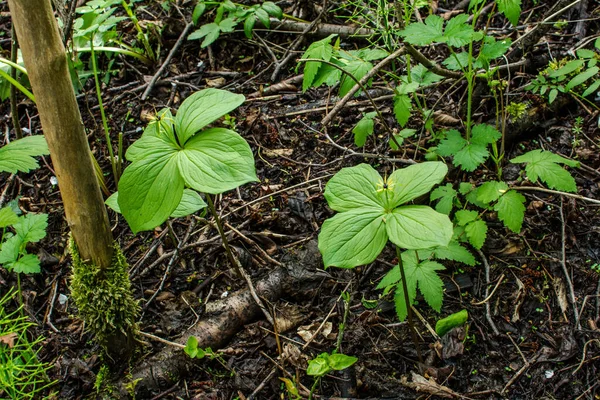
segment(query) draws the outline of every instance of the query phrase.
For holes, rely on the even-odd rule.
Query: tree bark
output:
[[[90,150],[69,74],[66,53],[60,37],[56,20],[49,0],[9,0],[10,11],[36,101],[45,137],[48,144],[65,210],[66,218],[83,260],[89,261],[101,267],[109,267],[113,250],[113,241],[107,214],[92,163]]]

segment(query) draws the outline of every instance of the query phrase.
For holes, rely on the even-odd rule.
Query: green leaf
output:
[[[454,155],[453,164],[458,167],[465,171],[470,172],[474,171],[478,166],[482,165],[489,156],[489,152],[484,145],[473,144],[469,144],[459,151]]]
[[[18,222],[13,225],[16,233],[23,243],[31,243],[38,242],[46,236],[46,232],[48,216],[47,214],[27,214],[27,215],[20,217]]]
[[[12,236],[2,242],[0,249],[0,264],[6,265],[11,264],[16,261],[21,251],[21,247],[23,242],[19,236]]]
[[[29,254],[25,254],[16,261],[17,262],[12,263],[12,270],[17,273],[27,273],[25,274],[39,273],[41,270],[40,266],[40,262],[36,255]]]
[[[512,45],[512,41],[509,39],[505,39],[498,41],[492,36],[484,36],[483,46],[479,54],[479,58],[483,58],[488,61],[502,57],[510,47]]]
[[[441,337],[454,328],[457,327],[463,326],[466,322],[468,318],[468,311],[464,309],[456,313],[450,315],[436,322],[435,332]]]
[[[399,247],[407,249],[420,249],[438,246],[447,246],[452,236],[452,224],[447,215],[439,213],[427,206],[420,206],[416,205],[400,207],[385,215],[385,227],[391,241]]]
[[[448,172],[447,166],[441,162],[425,162],[416,164],[394,171],[387,181],[388,187],[391,188],[393,195],[386,204],[386,208],[391,209],[427,193],[436,185],[442,181]]]
[[[408,309],[405,298],[403,285],[399,283],[396,285],[396,289],[394,293],[394,299],[395,307],[398,318],[400,322],[404,321],[407,317],[408,313]],[[409,303],[410,305],[414,304],[414,301],[416,297],[416,289],[417,283],[415,279],[411,279],[413,275],[409,276],[407,273],[407,284]],[[405,274],[406,272],[406,265],[405,267]]]
[[[582,93],[582,97],[586,97],[598,90],[598,89],[600,86],[600,79],[599,79],[594,82]]]
[[[249,16],[249,17],[245,19],[244,24],[244,32],[247,38],[250,39],[252,38],[252,33],[256,20],[256,18],[252,15]]]
[[[577,75],[570,80],[567,84],[565,88],[569,90],[584,83],[584,82],[593,77],[597,77],[600,70],[598,67],[592,67]]]
[[[198,21],[198,20],[204,13],[206,9],[206,7],[205,2],[201,1],[199,2],[198,2],[194,8],[192,15],[192,20],[195,25],[197,25]]]
[[[460,14],[451,19],[447,22],[444,34],[444,38],[450,47],[459,47],[464,46],[472,42],[474,33],[473,27],[467,23],[469,16],[466,14]]]
[[[508,186],[505,182],[490,181],[486,182],[479,187],[477,191],[477,199],[482,202],[488,204],[494,201],[499,200],[497,199],[508,190]]]
[[[405,94],[397,95],[393,98],[394,107],[394,113],[397,120],[401,127],[404,127],[408,121],[410,117],[412,106],[412,104],[409,96]]]
[[[563,164],[572,167],[578,167],[580,163],[565,158],[548,151],[539,150],[534,150],[512,159],[510,163],[527,163],[525,168],[528,178],[535,183],[540,179],[547,184],[549,188],[570,192],[577,192],[576,182],[569,172],[563,169],[559,164]]]
[[[183,194],[181,200],[179,204],[170,216],[170,217],[177,218],[186,216],[194,213],[201,209],[207,207],[207,205],[196,191],[188,189],[184,189]]]
[[[204,40],[201,45],[201,48],[204,48],[211,44],[218,39],[221,31],[219,25],[213,22],[214,23],[205,24],[199,29],[193,32],[188,36],[188,40],[196,40],[204,38]]]
[[[283,17],[283,12],[281,8],[274,3],[270,1],[267,1],[262,4],[261,8],[265,10],[269,15],[275,18],[280,19]]]
[[[487,236],[487,230],[488,228],[486,222],[482,220],[477,220],[470,223],[465,226],[465,232],[469,241],[474,248],[480,249],[483,245]]]
[[[524,196],[514,190],[509,190],[500,197],[496,205],[494,205],[494,210],[498,212],[498,217],[505,225],[507,227],[516,233],[520,233],[524,217],[525,209],[524,204],[526,200]]]
[[[180,106],[175,119],[175,129],[179,142],[183,146],[193,136],[206,126],[211,123],[240,106],[245,100],[244,96],[240,94],[234,94],[228,91],[212,88],[199,91],[187,98]]]
[[[190,358],[194,358],[197,356],[198,352],[198,342],[196,337],[194,336],[190,336],[187,341],[184,351]]]
[[[157,148],[154,153],[146,155],[143,159],[132,163],[124,172],[119,182],[119,192],[118,203],[123,215],[134,233],[152,229],[166,221],[180,202],[183,193],[184,181],[178,170],[177,151],[161,148]]]
[[[548,77],[553,78],[557,78],[561,76],[567,75],[575,71],[580,68],[585,64],[585,60],[577,59],[575,60],[570,61],[562,67],[548,74]]]
[[[367,61],[359,60],[352,60],[344,67],[344,71],[351,74],[359,81],[373,68],[373,64]],[[344,74],[341,81],[340,85],[339,96],[342,97],[346,95],[356,84],[356,81],[349,76],[348,74]],[[355,95],[356,96],[360,95],[360,91],[357,91]]]
[[[22,139],[14,140],[14,141],[0,148],[0,172],[8,172],[14,174],[18,172],[28,172],[39,167],[38,162],[32,157],[49,154],[49,151],[45,139],[42,135],[23,137]]]
[[[332,39],[336,36],[332,34],[326,38],[311,44],[307,49],[301,58],[308,59],[319,59],[327,61],[330,61],[333,54],[333,47],[330,43]],[[304,69],[303,88],[304,92],[312,86],[318,71],[322,64],[323,63],[311,61],[312,62],[306,62]]]
[[[403,36],[408,43],[419,46],[425,46],[438,41],[442,41],[443,37],[442,33],[443,29],[443,19],[439,16],[435,15],[431,15],[426,18],[425,22],[417,22],[409,24],[404,31],[400,32],[400,35]]]
[[[4,228],[8,226],[10,226],[18,222],[18,217],[16,213],[8,206],[1,208],[0,211],[0,228]]]
[[[372,262],[380,253],[387,242],[388,237],[383,219],[383,211],[357,209],[340,213],[326,220],[323,224],[318,239],[318,245],[322,255],[325,268],[332,266],[343,268],[351,268]]]
[[[262,8],[257,8],[255,12],[256,16],[267,29],[270,29],[270,23],[269,14]]]
[[[430,71],[424,66],[422,64],[418,64],[411,68],[411,78],[413,82],[417,83],[422,86],[430,85],[434,83],[438,82],[444,79],[443,77],[434,73]]]
[[[360,59],[368,61],[378,60],[387,57],[390,53],[383,49],[374,48],[370,48],[366,47],[368,48],[363,48],[358,51],[357,55]]]
[[[455,213],[455,217],[458,225],[460,226],[464,226],[471,222],[475,221],[478,217],[479,215],[476,211],[470,210],[460,210]]]
[[[452,240],[447,247],[438,247],[434,248],[434,254],[436,258],[444,260],[450,260],[460,262],[473,267],[477,263],[473,255],[466,248],[459,244],[456,240]]]
[[[360,147],[364,146],[365,142],[366,142],[366,138],[372,134],[374,129],[374,123],[373,116],[364,115],[361,119],[352,130],[354,135],[354,139],[356,146]]]
[[[343,168],[330,179],[326,185],[324,195],[330,208],[335,211],[341,212],[359,209],[362,210],[373,210],[383,215],[384,210],[382,197],[378,191],[377,183],[383,180],[374,168],[367,164],[360,164],[354,167]]]
[[[404,140],[405,139],[415,135],[417,131],[414,129],[408,128],[404,128],[396,135],[392,135],[401,146]],[[398,150],[398,147],[394,141],[390,139],[389,144],[391,149],[396,150]]]
[[[430,195],[430,201],[439,200],[435,207],[436,211],[444,214],[449,215],[452,209],[454,202],[457,197],[457,192],[453,188],[451,183],[447,183],[445,186],[441,186],[433,190]]]
[[[221,193],[235,188],[243,184],[254,181],[258,181],[255,171],[253,154],[247,142],[236,132],[222,128],[211,128],[200,133],[187,142],[183,150],[178,153],[177,161],[181,175],[185,181],[186,185],[200,192],[215,194]]]
[[[312,376],[323,376],[327,374],[331,370],[328,363],[328,359],[329,355],[326,353],[322,353],[314,359],[308,361],[308,366],[306,370],[307,375]]]
[[[453,156],[462,149],[469,143],[464,139],[459,131],[453,129],[447,132],[445,138],[438,144],[436,152],[441,156],[446,157]]]
[[[336,370],[343,370],[351,366],[358,361],[358,358],[342,354],[337,353],[335,354],[331,354],[328,358],[328,364],[331,369]]]
[[[471,143],[481,145],[485,145],[493,143],[499,140],[502,136],[500,132],[491,125],[483,124],[480,124],[473,126],[472,131]]]
[[[415,270],[414,277],[418,283],[418,287],[424,298],[431,308],[440,313],[443,299],[443,290],[444,286],[443,282],[436,271],[446,269],[443,265],[434,261],[425,261],[418,264],[417,268]]]
[[[521,13],[521,0],[496,0],[499,12],[503,13],[513,26],[516,26]]]
[[[553,88],[554,89],[551,89],[548,96],[549,98],[549,104],[552,104],[556,98],[558,94],[558,90]],[[542,94],[544,93],[539,93]]]
[[[401,281],[401,274],[399,265],[395,265],[391,270],[386,273],[386,274],[378,284],[375,289],[384,289]]]
[[[468,52],[460,52],[452,54],[442,61],[442,64],[447,68],[454,71],[464,70],[467,68],[469,56]],[[478,66],[476,62],[472,65],[477,68]]]
[[[330,86],[334,86],[338,84],[341,80],[342,76],[342,72],[338,69],[328,64],[322,64],[319,69],[315,78],[311,86],[316,88],[324,84]],[[330,60],[337,65],[341,63],[336,62],[336,60]]]

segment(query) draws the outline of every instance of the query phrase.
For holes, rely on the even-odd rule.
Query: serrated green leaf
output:
[[[274,3],[270,1],[265,1],[261,6],[261,8],[265,10],[269,15],[275,18],[280,19],[283,17],[283,12],[281,8]]]
[[[409,24],[404,31],[400,32],[400,35],[403,36],[408,43],[419,46],[425,46],[435,42],[443,40],[442,30],[443,32],[443,19],[439,16],[435,15],[431,15],[426,18],[425,22],[417,22]]]
[[[354,139],[356,146],[361,147],[365,144],[367,137],[373,133],[374,127],[374,122],[372,117],[363,116],[361,119],[352,130],[354,135]]]
[[[446,137],[438,144],[436,152],[441,156],[446,157],[455,155],[459,151],[465,147],[468,143],[462,136],[460,132],[456,130],[451,130],[446,133]]]
[[[388,238],[386,231],[386,225],[383,220],[383,212],[359,209],[355,209],[337,214],[323,223],[318,239],[318,245],[322,255],[325,268],[332,266],[343,268],[351,268],[372,262],[380,253],[387,242]]]
[[[400,248],[411,249],[420,249],[438,246],[446,246],[449,242],[452,236],[452,224],[447,215],[439,213],[427,206],[416,206],[405,206],[397,208],[391,213],[385,215],[385,227],[390,240]]]
[[[445,78],[430,71],[424,66],[422,64],[418,64],[411,68],[411,78],[413,82],[417,83],[421,86],[431,85],[432,84],[440,81]]]
[[[499,140],[502,136],[500,132],[491,125],[483,124],[479,124],[472,127],[472,134],[471,143],[481,145],[485,145],[493,143]]]
[[[348,211],[357,209],[370,210],[374,210],[382,214],[384,211],[384,205],[381,193],[377,185],[382,179],[378,172],[368,164],[361,164],[354,167],[343,168],[333,177],[327,182],[324,195],[331,209],[340,212]]]
[[[483,43],[483,46],[480,52],[479,57],[484,58],[489,61],[495,59],[502,57],[510,47],[512,45],[512,41],[509,39],[505,39],[498,41],[492,36],[485,36]]]
[[[412,108],[412,104],[409,95],[396,95],[393,100],[394,106],[394,113],[397,120],[401,127],[404,127],[409,120]]]
[[[473,255],[466,248],[459,244],[456,240],[452,240],[446,247],[436,247],[433,251],[436,258],[444,260],[450,260],[463,263],[470,266],[474,266],[477,263]]]
[[[311,86],[315,88],[325,84],[329,86],[334,86],[338,84],[341,80],[342,76],[342,72],[338,69],[328,64],[322,64],[319,69],[315,78]],[[337,65],[341,64],[334,59],[330,61]]]
[[[600,70],[599,68],[594,66],[594,67],[588,69],[580,73],[571,79],[567,84],[565,88],[570,91],[573,88],[582,84],[592,77],[597,77]]]
[[[158,148],[154,153],[148,154],[142,159],[135,162],[126,168],[119,182],[119,190],[118,203],[123,215],[134,233],[152,229],[166,221],[180,202],[184,187],[184,181],[178,170],[177,151],[163,148]]]
[[[443,299],[443,292],[444,284],[436,271],[446,269],[443,265],[434,261],[425,261],[418,264],[418,266],[415,271],[415,277],[418,283],[418,288],[424,298],[431,308],[440,313]]]
[[[38,163],[33,157],[49,154],[49,151],[45,139],[42,135],[35,135],[22,138],[11,142],[0,149],[0,172],[8,172],[14,174],[18,172],[28,172],[39,167]]]
[[[336,36],[332,34],[326,38],[311,44],[307,49],[301,58],[308,59],[319,59],[327,61],[330,61],[334,51],[333,47],[330,43],[332,38]],[[308,88],[312,87],[314,81],[319,70],[323,63],[311,61],[312,62],[305,62],[303,82],[303,91],[305,92]]]
[[[468,65],[469,56],[468,52],[461,52],[457,53],[453,53],[441,62],[448,69],[454,71],[465,70]],[[472,65],[476,68],[478,68],[477,62]]]
[[[472,26],[467,23],[469,16],[466,14],[461,14],[452,18],[447,22],[445,31],[444,32],[444,40],[452,47],[460,47],[469,44],[473,39],[474,31]]]
[[[23,244],[23,242],[19,236],[12,236],[2,242],[0,249],[0,265],[4,265],[11,264],[16,261],[21,251],[21,247]]]
[[[456,313],[450,315],[436,322],[435,332],[441,337],[443,336],[451,330],[456,327],[463,326],[466,322],[468,318],[468,311],[464,309]]]
[[[390,270],[389,270],[376,287],[376,289],[383,289],[400,282],[401,278],[401,274],[400,269],[398,265],[396,265]]]
[[[521,0],[496,0],[499,12],[503,13],[513,26],[516,26],[521,13]]]
[[[174,121],[175,131],[180,143],[182,146],[193,136],[206,126],[221,117],[237,108],[245,101],[245,97],[240,94],[235,94],[225,90],[215,89],[212,88],[199,91],[188,97],[180,106]]]
[[[196,191],[188,189],[184,189],[183,195],[179,204],[176,208],[171,215],[171,217],[176,218],[183,217],[194,213],[201,209],[202,209],[208,206],[201,197]]]
[[[218,194],[235,188],[249,182],[258,181],[255,171],[253,154],[247,142],[236,132],[222,128],[213,128],[202,131],[187,142],[183,150],[179,151],[177,155],[177,162],[179,171],[187,186],[204,193]]]
[[[489,152],[486,146],[472,143],[473,144],[469,144],[459,151],[454,155],[453,164],[458,167],[465,171],[470,172],[474,171],[477,167],[483,164],[489,156]]]
[[[533,182],[537,182],[538,178],[544,182],[551,188],[571,192],[577,192],[576,182],[569,172],[563,169],[559,164],[563,164],[572,167],[578,167],[580,163],[565,158],[548,151],[539,150],[534,150],[512,159],[510,163],[527,163],[525,170],[529,179]]]
[[[435,207],[436,211],[444,214],[449,215],[452,209],[454,202],[457,197],[457,192],[453,188],[451,183],[447,183],[445,186],[441,186],[433,190],[430,195],[430,201],[439,200]]]
[[[472,222],[471,222],[465,226],[465,232],[471,244],[474,248],[480,249],[483,245],[487,236],[487,230],[488,228],[486,222],[482,220],[477,220]]]
[[[425,162],[416,164],[394,171],[387,180],[387,185],[391,190],[393,195],[389,197],[385,204],[387,209],[391,209],[408,202],[430,191],[436,185],[442,182],[448,171],[447,166],[441,162]]]
[[[369,47],[361,49],[357,52],[357,57],[363,60],[368,61],[378,60],[386,57],[390,54],[386,50],[374,48],[367,48]]]
[[[35,255],[29,254],[25,254],[16,261],[12,263],[11,268],[14,272],[19,273],[23,273],[27,274],[38,273],[41,271],[39,259]]]
[[[459,226],[464,226],[471,222],[475,221],[478,217],[479,216],[478,212],[471,210],[460,210],[455,213],[455,217],[457,222]]]
[[[13,225],[13,227],[18,237],[25,243],[34,243],[39,241],[46,236],[46,232],[48,216],[47,214],[27,214],[27,215],[19,217],[19,221]]]
[[[516,233],[520,233],[526,208],[524,204],[526,200],[524,196],[514,190],[509,190],[499,198],[497,204],[494,205],[494,209],[498,214],[498,218],[503,221],[504,225]]]
[[[370,62],[361,60],[353,60],[348,63],[343,70],[351,74],[358,80],[362,79],[373,67],[373,66]],[[346,95],[356,84],[356,81],[347,74],[343,74],[340,86],[339,96],[342,97]],[[360,90],[356,92],[355,96],[358,96],[360,94]]]
[[[394,299],[395,307],[398,318],[400,322],[404,321],[407,317],[408,313],[408,310],[404,294],[404,290],[403,285],[399,283],[396,287],[394,294]],[[411,279],[407,273],[407,283],[409,303],[410,305],[414,304],[414,301],[416,297],[416,289],[417,283],[415,279]]]
[[[498,198],[508,190],[508,185],[504,182],[490,181],[486,182],[479,187],[477,191],[477,199],[482,202],[487,204],[497,200]]]
[[[0,209],[0,228],[4,228],[12,225],[18,222],[18,217],[16,213],[8,206],[7,206]]]

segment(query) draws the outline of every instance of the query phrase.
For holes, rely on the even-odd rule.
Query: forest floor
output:
[[[398,322],[392,299],[374,287],[398,259],[390,246],[372,264],[349,270],[324,267],[315,244],[322,222],[333,215],[322,193],[329,178],[342,168],[368,162],[382,173],[414,161],[423,162],[433,132],[405,139],[402,150],[389,151],[387,134],[378,122],[363,148],[356,148],[351,131],[364,113],[373,110],[364,94],[340,111],[326,128],[320,122],[339,100],[336,89],[321,87],[303,92],[295,65],[308,44],[323,37],[309,34],[273,81],[275,63],[302,33],[258,28],[250,40],[241,32],[224,34],[208,48],[200,48],[200,41],[183,41],[144,101],[140,98],[191,18],[192,3],[167,8],[156,2],[135,3],[139,20],[162,27],[160,60],[149,66],[127,56],[98,57],[104,81],[102,95],[111,133],[123,132],[125,149],[137,139],[155,112],[169,106],[174,110],[193,92],[211,86],[246,95],[247,101],[226,120],[247,140],[253,150],[259,181],[216,197],[216,205],[231,241],[255,285],[295,257],[315,276],[300,290],[289,289],[268,305],[277,322],[275,328],[260,313],[216,349],[218,357],[194,362],[177,382],[137,395],[136,399],[293,399],[280,377],[295,383],[304,399],[315,380],[306,374],[307,361],[334,349],[340,338],[339,352],[359,358],[348,370],[327,374],[316,387],[315,398],[395,399],[427,398],[600,399],[600,207],[584,200],[543,191],[522,191],[527,200],[522,231],[517,235],[504,227],[493,213],[486,216],[489,232],[481,251],[471,250],[478,262],[474,267],[447,261],[442,275],[446,288],[441,314],[430,309],[424,301],[417,301],[415,322],[419,350],[415,346],[407,322]],[[214,225],[199,215],[170,220],[165,226],[134,235],[121,216],[109,210],[113,233],[128,260],[134,295],[141,302],[140,331],[175,343],[200,320],[214,318],[210,304],[233,296],[248,285],[231,270]],[[30,249],[42,258],[42,274],[20,276],[25,311],[37,326],[30,330],[32,337],[44,336],[39,357],[52,365],[48,372],[54,399],[95,398],[102,363],[101,350],[78,317],[75,305],[69,299],[70,260],[67,249],[69,231],[50,157],[44,157],[39,169],[28,174],[0,174],[0,191],[5,202],[17,199],[21,211],[49,213],[47,237]],[[580,196],[600,200],[600,136],[597,101],[595,109],[560,93],[561,108],[548,106],[546,99],[522,89],[538,74],[535,67],[513,71],[508,78],[512,102],[528,102],[541,108],[524,129],[511,124],[505,161],[539,147],[581,162],[582,168],[571,168]],[[585,20],[583,34],[575,21],[552,27],[527,57],[530,61],[548,55],[558,60],[599,29],[599,2],[584,1],[561,15],[565,21]],[[78,98],[92,151],[103,169],[110,193],[115,191],[93,80],[87,80]],[[448,119],[436,119],[435,130],[461,124],[466,84],[449,79],[424,92],[423,100]],[[299,15],[303,20],[344,25],[335,12],[322,13],[320,2],[292,0],[277,2],[286,13]],[[495,172],[491,161],[472,173],[464,172],[448,163],[450,171],[445,183],[470,182],[477,186]],[[468,310],[468,323],[440,339],[431,329],[438,319],[464,309]],[[529,15],[527,30],[541,22],[554,2],[522,1],[522,17]],[[144,347],[125,373],[134,374],[138,364],[171,345],[143,335]],[[19,105],[22,126],[32,133],[42,132],[34,104],[23,97]],[[474,105],[473,119],[482,123],[496,118],[494,102],[484,93]],[[400,129],[393,115],[391,99],[376,100],[389,126]],[[379,73],[370,90],[378,98],[394,92]],[[533,185],[519,178],[519,170],[507,162],[503,178],[517,185]],[[17,284],[16,276],[0,267],[0,291]],[[12,126],[8,100],[1,104],[2,131],[9,132]],[[118,29],[125,42],[136,40],[132,23],[121,22]],[[6,38],[11,37],[7,3],[3,3],[0,29]],[[457,6],[454,1],[436,2],[438,15]],[[510,25],[498,14],[489,23],[500,31]],[[526,31],[521,25],[502,34],[514,40]],[[369,43],[364,40],[346,37],[342,40],[354,49]],[[415,113],[407,125],[420,131],[424,121]],[[0,39],[3,50],[9,54],[10,39]],[[440,61],[433,46],[426,55]],[[402,62],[392,66],[402,75]]]

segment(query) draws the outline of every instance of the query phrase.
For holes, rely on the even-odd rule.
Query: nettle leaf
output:
[[[383,201],[379,191],[378,184],[382,179],[378,172],[368,164],[360,164],[354,167],[343,168],[330,179],[326,185],[324,195],[330,208],[335,211],[341,212],[359,209],[372,209],[383,214],[384,210]]]
[[[455,217],[458,225],[460,226],[464,226],[471,222],[476,221],[479,215],[477,211],[469,210],[460,210],[455,213]]]
[[[471,222],[465,226],[465,232],[469,241],[474,248],[480,249],[483,245],[487,236],[487,230],[488,228],[486,222],[482,220],[477,220],[472,222]]]
[[[503,13],[513,26],[516,26],[521,13],[521,0],[496,0],[499,12]]]
[[[403,128],[409,120],[412,108],[412,104],[409,95],[404,94],[394,96],[393,100],[394,106],[394,113],[397,121]]]
[[[565,158],[548,151],[539,150],[534,150],[512,159],[510,163],[527,163],[525,170],[529,179],[534,183],[540,179],[547,184],[549,188],[570,192],[577,192],[576,182],[569,172],[563,169],[559,164],[566,165],[572,167],[579,167],[579,163]]]
[[[363,48],[357,51],[356,56],[362,60],[371,61],[378,60],[386,57],[390,54],[386,50],[374,48],[370,48],[366,47],[368,48]]]
[[[477,199],[482,202],[487,204],[497,200],[501,196],[508,190],[508,185],[504,182],[490,181],[486,182],[479,187],[477,191]]]
[[[438,246],[446,246],[449,242],[452,236],[452,224],[447,215],[439,213],[427,206],[405,206],[397,208],[390,214],[385,214],[385,220],[387,232],[391,241],[399,247],[407,249],[420,249]]]
[[[361,119],[352,130],[354,135],[354,139],[356,146],[361,147],[365,144],[367,137],[373,133],[374,127],[374,119],[377,114],[376,112],[372,112],[364,115]]]
[[[372,262],[380,253],[387,242],[388,238],[386,231],[386,225],[383,219],[383,211],[356,209],[337,214],[323,223],[318,239],[318,246],[322,254],[325,268],[332,266],[343,268],[351,268]]]
[[[150,230],[163,223],[171,214],[180,202],[184,187],[184,181],[178,170],[177,151],[170,149],[158,149],[153,153],[133,163],[126,168],[119,182],[119,190],[118,203],[123,215],[134,233],[145,230]]]
[[[387,181],[388,186],[392,191],[393,195],[386,206],[389,209],[397,207],[401,204],[406,203],[430,191],[433,187],[441,182],[448,172],[447,166],[441,162],[425,162],[416,164],[394,171]]]
[[[437,247],[433,249],[434,256],[439,259],[446,260],[450,260],[463,263],[467,265],[472,266],[476,265],[477,263],[474,257],[469,250],[464,247],[456,240],[452,240],[446,247]]]
[[[190,139],[182,150],[178,152],[177,161],[179,171],[187,186],[204,193],[218,194],[235,188],[246,183],[258,180],[255,172],[253,154],[247,142],[236,132],[222,128],[212,128],[204,131]]]
[[[447,22],[444,37],[445,41],[452,47],[459,47],[464,46],[472,42],[475,34],[473,27],[467,23],[469,16],[466,14],[461,14],[451,19]]]
[[[442,33],[444,20],[439,16],[435,15],[431,15],[426,18],[425,22],[417,22],[409,24],[400,34],[408,43],[419,46],[425,46],[433,43],[437,41],[441,41],[443,37]]]
[[[362,79],[372,68],[373,70],[373,64],[367,61],[359,60],[353,60],[348,63],[344,68],[344,70],[351,74],[358,80]],[[349,76],[348,74],[344,74],[341,81],[340,86],[339,96],[342,97],[346,95],[356,84],[356,81]],[[355,96],[358,96],[360,94],[360,90],[356,92]]]
[[[4,228],[12,225],[18,222],[18,217],[16,213],[8,206],[7,206],[0,209],[0,228]]]
[[[244,96],[240,94],[235,94],[224,90],[214,89],[204,89],[193,94],[184,101],[179,108],[174,123],[176,133],[179,140],[179,144],[183,146],[189,139],[203,128],[209,124],[240,106],[245,100]]]
[[[447,183],[445,186],[441,186],[433,190],[430,195],[430,201],[439,200],[435,207],[436,211],[444,214],[449,215],[451,211],[455,201],[457,198],[457,192],[453,188],[451,183]]]
[[[39,167],[38,163],[33,157],[50,154],[45,138],[41,135],[35,135],[16,140],[0,148],[0,172],[8,172],[14,174],[18,172],[28,172]]]
[[[311,44],[307,49],[301,58],[308,59],[310,58],[315,59],[319,59],[327,61],[330,61],[334,51],[333,47],[330,43],[331,41],[336,35],[332,34],[326,38]],[[321,67],[323,63],[311,61],[312,62],[306,62],[304,69],[303,87],[303,91],[305,91],[312,86],[318,71]]]
[[[19,221],[13,225],[16,233],[23,243],[34,243],[39,241],[46,236],[46,232],[48,216],[47,214],[27,214],[27,215],[19,217]]]
[[[498,218],[503,221],[504,225],[516,233],[520,233],[526,208],[524,204],[526,200],[524,196],[514,190],[509,190],[499,198],[497,204],[495,204],[493,208],[498,214]]]

